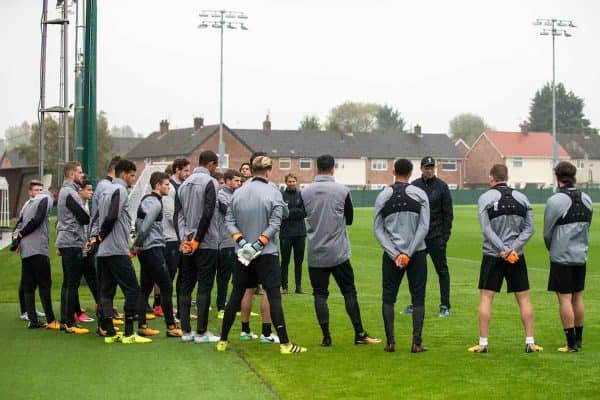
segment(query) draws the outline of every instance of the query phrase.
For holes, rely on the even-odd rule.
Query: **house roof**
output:
[[[577,159],[582,159],[587,158],[596,160],[600,159],[600,135],[594,134],[589,135],[575,134],[559,134],[558,139],[559,143],[568,151],[572,158]]]
[[[553,139],[551,134],[547,132],[529,132],[527,135],[520,132],[487,131],[483,133],[504,157],[530,157],[551,158],[553,153]],[[559,143],[559,157],[569,157],[568,153]]]
[[[112,136],[113,147],[112,145],[113,154],[117,154],[124,155],[133,149],[141,142],[145,139],[144,138],[138,137],[118,137]]]
[[[19,168],[29,166],[33,164],[27,162],[25,159],[20,157],[17,151],[13,149],[13,150],[9,151],[5,151],[0,159],[1,160],[8,159],[12,168]]]
[[[218,130],[219,125],[207,125],[196,131],[192,128],[175,129],[171,129],[165,134],[161,136],[159,131],[155,131],[127,153],[127,157],[135,159],[151,157],[158,157],[181,156],[189,155],[214,133]]]
[[[242,142],[255,151],[264,151],[273,157],[301,157],[314,158],[326,153],[338,158],[359,158],[364,157],[373,158],[392,159],[401,157],[412,158],[420,158],[427,154],[437,158],[462,159],[463,157],[446,134],[426,134],[419,136],[412,134],[355,133],[350,136],[342,133],[330,131],[304,132],[293,130],[272,130],[268,133],[259,129],[234,129],[233,133]]]

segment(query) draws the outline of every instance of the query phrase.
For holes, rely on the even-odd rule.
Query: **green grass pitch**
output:
[[[0,366],[0,399],[43,399],[51,397],[97,399],[261,399],[272,398],[295,399],[337,399],[394,398],[433,399],[496,398],[500,399],[597,398],[600,385],[600,293],[600,224],[593,222],[585,295],[586,317],[583,350],[575,355],[555,352],[564,342],[555,295],[546,291],[548,262],[542,239],[542,206],[535,206],[536,232],[526,249],[536,327],[536,341],[546,349],[542,354],[524,354],[524,336],[514,296],[503,293],[496,297],[490,331],[490,354],[468,354],[466,347],[476,344],[478,336],[477,316],[478,296],[477,285],[481,252],[481,237],[474,206],[456,206],[452,237],[448,249],[451,284],[452,316],[447,319],[438,318],[439,286],[433,266],[429,266],[426,315],[423,338],[430,351],[422,354],[410,354],[411,319],[400,314],[409,299],[406,281],[402,284],[396,308],[397,353],[385,353],[382,346],[354,346],[351,324],[345,312],[342,298],[332,280],[330,306],[333,348],[320,348],[321,333],[315,317],[311,295],[284,295],[283,301],[288,329],[292,340],[308,347],[308,353],[297,356],[281,356],[275,346],[239,341],[239,318],[235,323],[227,353],[217,353],[214,345],[185,344],[160,335],[153,344],[143,346],[105,345],[95,334],[76,336],[42,330],[29,331],[18,318],[17,291],[20,268],[19,258],[6,250],[0,251],[0,344],[2,359]],[[372,209],[358,209],[350,232],[356,281],[364,324],[371,335],[384,338],[381,310],[381,250],[372,235]],[[53,298],[57,314],[61,280],[60,259],[52,257]],[[83,286],[80,290],[84,308],[93,309],[90,293]],[[220,323],[213,308],[209,324],[212,332],[219,332]],[[163,319],[156,319],[149,325],[164,331]],[[260,319],[255,317],[250,321],[254,331],[260,331]],[[303,276],[305,289],[310,293],[306,269]],[[253,308],[258,311],[257,297]]]

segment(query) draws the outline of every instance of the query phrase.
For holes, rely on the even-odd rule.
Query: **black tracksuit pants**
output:
[[[38,320],[37,314],[35,310],[35,290],[39,287],[39,294],[43,309],[46,315],[46,321],[49,323],[55,321],[55,317],[52,306],[51,295],[51,273],[50,264],[48,256],[42,255],[34,255],[22,259],[22,278],[24,294],[25,307],[30,321],[34,323]]]
[[[155,284],[159,287],[161,295],[161,306],[163,310],[165,323],[169,327],[175,325],[173,310],[172,295],[173,287],[164,256],[164,247],[154,247],[140,252],[138,256],[140,263],[140,286],[141,294],[138,300],[138,309],[146,308],[147,299]],[[145,312],[138,315],[138,321],[139,327],[143,327],[146,323]]]
[[[66,248],[60,248],[61,259],[63,272],[63,282],[61,288],[61,323],[71,327],[74,323],[74,314],[79,311],[76,307],[78,302],[78,290],[82,275],[82,251],[81,247],[68,247]]]
[[[283,289],[288,289],[288,272],[292,249],[294,254],[294,269],[295,285],[296,289],[302,288],[302,266],[304,258],[306,236],[296,236],[294,237],[280,237],[281,260],[282,278],[282,283],[281,285]]]

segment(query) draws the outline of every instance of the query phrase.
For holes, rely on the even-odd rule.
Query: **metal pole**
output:
[[[68,25],[68,0],[64,0],[63,5],[63,47],[63,106],[65,110],[63,114],[64,153],[64,161],[66,164],[70,159],[69,144],[69,114],[67,110],[69,106],[68,99]]]
[[[85,44],[84,57],[84,66],[85,70],[84,79],[84,89],[83,104],[85,147],[82,157],[85,170],[92,181],[95,184],[97,178],[96,167],[97,146],[96,135],[96,48],[96,37],[97,11],[96,0],[86,0]]]
[[[39,123],[39,173],[40,181],[43,181],[44,173],[44,161],[45,131],[44,127],[45,121],[45,112],[43,111],[45,107],[45,85],[46,63],[46,52],[47,30],[47,24],[46,26],[48,4],[47,0],[43,0],[43,8],[41,26],[42,30],[41,47],[40,76],[40,93],[39,108],[38,112],[39,118],[38,125]]]
[[[556,91],[555,78],[555,22],[553,19],[552,24],[552,124],[553,146],[553,168],[556,166],[558,157],[558,146],[556,132],[556,98],[555,93]],[[558,186],[556,177],[553,181],[553,189],[556,193]]]
[[[225,11],[221,9],[220,36],[220,114],[219,137],[219,165],[223,166],[224,159],[225,155],[225,147],[223,135],[223,43],[224,15]]]

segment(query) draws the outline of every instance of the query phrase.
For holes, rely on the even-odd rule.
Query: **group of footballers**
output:
[[[155,315],[164,317],[167,337],[177,337],[184,342],[215,343],[218,351],[227,350],[229,332],[239,311],[242,324],[241,341],[258,339],[249,326],[253,297],[261,285],[264,292],[261,303],[262,324],[261,343],[278,343],[282,354],[303,353],[308,349],[289,340],[282,304],[282,294],[288,293],[287,271],[292,248],[294,252],[296,293],[304,293],[301,283],[305,236],[308,240],[308,271],[313,292],[315,313],[322,332],[321,346],[332,346],[328,307],[329,283],[332,275],[343,296],[346,310],[355,331],[354,344],[377,344],[382,341],[369,335],[363,325],[357,295],[347,228],[353,221],[353,207],[349,189],[334,180],[335,160],[330,154],[317,157],[317,177],[300,192],[295,175],[286,176],[287,190],[282,194],[272,182],[272,160],[264,153],[257,153],[238,170],[218,171],[218,156],[212,151],[203,151],[193,172],[189,159],[176,159],[165,172],[154,172],[150,178],[150,192],[141,199],[138,210],[129,210],[128,191],[136,181],[136,165],[131,161],[114,157],[105,176],[92,191],[92,183],[84,177],[80,163],[68,161],[64,167],[64,182],[57,196],[56,250],[63,264],[60,321],[55,320],[50,295],[49,216],[55,200],[37,180],[30,183],[30,198],[23,207],[13,235],[12,249],[22,257],[21,306],[30,328],[47,328],[73,334],[90,333],[78,323],[93,321],[79,305],[78,289],[83,275],[96,302],[97,332],[107,343],[144,344],[160,333],[146,324]],[[452,199],[447,185],[435,175],[435,159],[426,156],[421,162],[422,177],[409,184],[413,169],[412,161],[401,158],[394,163],[395,182],[377,195],[374,211],[374,234],[382,249],[382,313],[386,337],[385,352],[395,352],[394,306],[402,279],[406,273],[412,302],[403,313],[412,315],[413,329],[410,351],[416,354],[428,350],[422,343],[427,273],[426,254],[432,258],[440,283],[440,317],[450,316],[450,280],[445,251],[452,229]],[[493,297],[506,279],[509,292],[515,292],[525,330],[525,352],[538,352],[544,350],[534,340],[532,307],[528,296],[529,285],[523,248],[533,233],[533,211],[525,195],[507,186],[507,167],[498,163],[490,170],[490,189],[479,198],[479,219],[483,235],[483,257],[480,274],[479,343],[467,350],[474,353],[488,353],[488,334]],[[548,290],[558,293],[560,315],[567,342],[559,351],[576,352],[581,348],[584,315],[583,294],[592,208],[591,198],[575,187],[576,167],[564,160],[553,169],[561,190],[549,198],[544,215],[544,240],[549,252],[551,266]],[[208,331],[208,318],[215,277],[217,281],[217,311],[222,324],[219,336]],[[124,317],[112,306],[118,285],[124,294]],[[44,314],[35,311],[35,289],[38,288]],[[132,258],[137,256],[140,264],[139,282],[133,267]],[[149,310],[148,298],[154,288],[155,307]],[[197,317],[190,313],[195,288]],[[190,324],[193,317],[197,318],[195,330]],[[131,244],[131,226],[136,234]],[[227,301],[230,280],[233,288]]]

